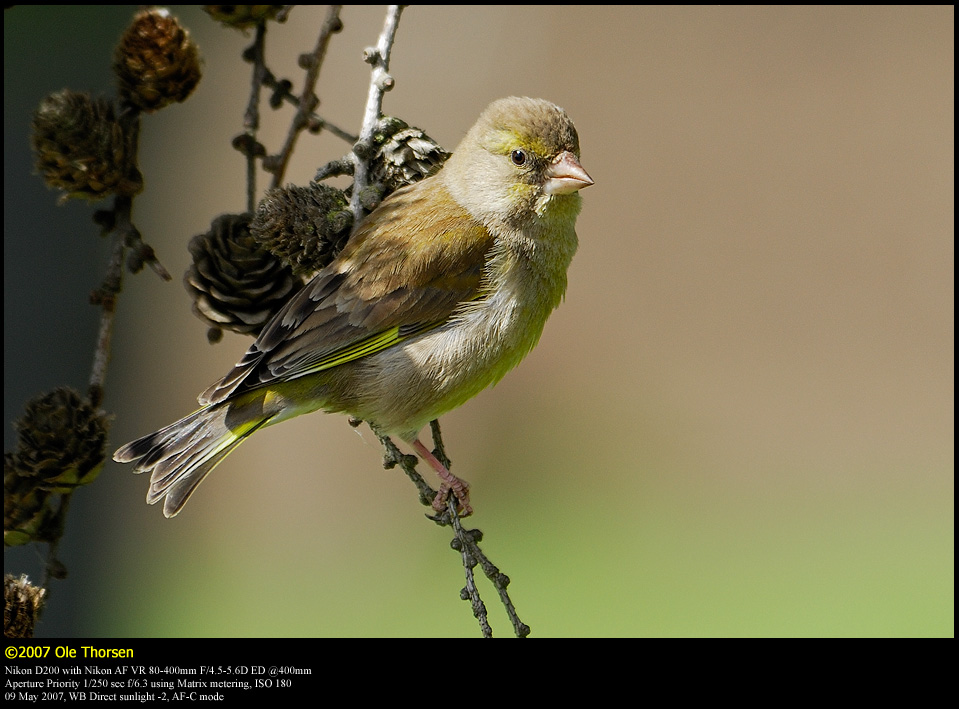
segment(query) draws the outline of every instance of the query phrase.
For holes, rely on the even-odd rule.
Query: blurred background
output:
[[[580,132],[583,164],[597,183],[586,191],[566,302],[553,316],[537,349],[505,380],[441,421],[454,472],[469,480],[485,551],[512,579],[511,596],[534,636],[950,636],[954,635],[954,8],[536,7],[409,7],[403,14],[391,60],[395,86],[383,109],[423,129],[450,150],[491,100],[511,94],[545,97],[566,108]],[[109,461],[97,482],[74,496],[61,555],[70,577],[55,584],[40,636],[478,636],[448,532],[425,520],[412,486],[399,471],[381,469],[381,448],[368,430],[354,431],[342,417],[317,414],[257,433],[213,473],[176,520],[143,503],[148,481]],[[171,6],[200,46],[205,76],[189,101],[144,118],[140,165],[147,187],[135,203],[134,221],[175,279],[165,284],[148,269],[126,279],[120,299],[105,406],[114,416],[109,450],[193,411],[197,394],[227,371],[251,342],[233,334],[211,347],[180,280],[190,261],[186,244],[219,214],[244,210],[244,162],[229,143],[242,129],[250,69],[238,56],[253,38],[217,25],[196,7]],[[42,96],[66,87],[112,95],[112,50],[135,8],[18,6],[4,12],[4,450],[14,447],[12,422],[28,399],[61,384],[86,389],[100,312],[85,302],[105,273],[108,254],[84,203],[62,205],[32,172],[28,124]],[[383,7],[345,7],[343,32],[333,38],[317,86],[321,116],[355,133],[360,123],[370,73],[361,56],[383,28]],[[266,56],[273,72],[302,85],[296,56],[313,48],[326,8],[296,6],[288,23],[269,27]],[[287,181],[305,185],[318,166],[347,152],[349,146],[328,134],[301,138]],[[7,549],[4,570],[39,579],[43,548]],[[261,141],[278,150],[293,110],[263,111]],[[512,631],[486,579],[480,585],[497,636]]]

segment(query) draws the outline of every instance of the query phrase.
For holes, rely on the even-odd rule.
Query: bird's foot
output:
[[[445,511],[448,499],[451,494],[455,496],[457,503],[457,510],[462,517],[471,515],[473,511],[469,499],[469,483],[453,475],[444,464],[437,459],[419,440],[415,439],[412,444],[418,455],[435,470],[442,481],[439,491],[433,501],[432,506],[435,511],[440,512]]]
[[[432,507],[436,512],[441,513],[445,511],[447,507],[447,503],[451,494],[455,497],[457,504],[457,510],[461,518],[471,515],[473,511],[469,499],[469,486],[467,482],[453,476],[454,483],[443,482],[438,492],[432,503]]]

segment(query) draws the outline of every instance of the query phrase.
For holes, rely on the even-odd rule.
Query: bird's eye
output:
[[[528,154],[523,150],[519,149],[515,149],[510,153],[510,157],[513,164],[517,166],[522,166],[526,164],[528,160]]]

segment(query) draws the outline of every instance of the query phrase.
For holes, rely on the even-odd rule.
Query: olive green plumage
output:
[[[395,192],[364,220],[340,254],[278,312],[232,371],[198,397],[202,408],[181,420],[117,450],[114,460],[136,463],[136,472],[152,472],[148,503],[165,498],[164,514],[174,516],[204,477],[241,441],[258,429],[316,409],[347,413],[412,443],[423,426],[499,380],[535,346],[549,313],[560,304],[566,288],[566,271],[576,249],[575,219],[581,207],[578,190],[593,183],[580,165],[577,133],[565,111],[544,100],[512,97],[491,103],[438,174]]]

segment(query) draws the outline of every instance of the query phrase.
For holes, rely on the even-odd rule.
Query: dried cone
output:
[[[451,155],[420,129],[409,126],[401,120],[393,117],[387,117],[382,120],[373,140],[374,145],[379,147],[372,161],[371,172],[373,180],[382,184],[385,188],[385,196],[399,188],[435,174]]]
[[[191,241],[189,247],[194,262],[185,274],[185,284],[194,301],[193,310],[198,317],[211,326],[208,336],[211,342],[219,341],[223,330],[230,330],[238,333],[256,335],[293,294],[302,287],[302,282],[295,278],[290,267],[261,245],[250,233],[251,214],[245,213],[240,215],[224,214],[213,221],[210,231],[196,236]]]
[[[7,573],[4,577],[5,602],[4,621],[4,636],[10,638],[33,638],[34,628],[43,605],[46,593],[45,589],[37,587],[30,583],[26,575],[22,575],[18,578]]]
[[[20,473],[33,476],[43,489],[63,493],[71,492],[78,486],[92,482],[99,473],[105,458],[107,427],[104,415],[82,399],[74,389],[62,387],[28,402],[23,416],[14,423],[19,438],[16,456]]]
[[[50,541],[59,534],[58,516],[60,507],[59,495],[72,493],[78,486],[89,484],[98,476],[104,462],[107,429],[105,417],[70,388],[59,388],[27,403],[24,415],[13,424],[19,436],[16,451],[4,455],[4,538],[7,545],[19,544],[31,541]]]
[[[280,5],[232,5],[228,6],[216,5],[206,5],[202,8],[214,19],[226,25],[243,30],[250,28],[262,21],[271,19],[286,6]]]
[[[123,35],[114,52],[114,71],[118,79],[120,96],[127,102],[146,112],[156,111],[174,102],[182,102],[192,93],[201,76],[198,49],[178,20],[165,9],[148,9],[138,13]]]
[[[348,240],[353,219],[346,196],[341,190],[314,182],[306,187],[292,186],[270,190],[260,203],[250,227],[251,232],[259,243],[289,264],[296,275],[305,279],[331,262]]]
[[[57,536],[57,527],[56,520],[59,509],[59,495],[40,488],[35,479],[26,474],[21,474],[16,455],[9,453],[4,453],[4,546],[15,546],[29,543],[33,541],[50,542]]]
[[[36,167],[48,186],[63,190],[66,194],[63,199],[71,197],[98,200],[113,194],[133,195],[142,189],[142,177],[134,162],[135,156],[131,141],[116,118],[112,104],[104,99],[93,99],[87,94],[64,90],[44,97],[34,115],[32,140],[36,161]]]

